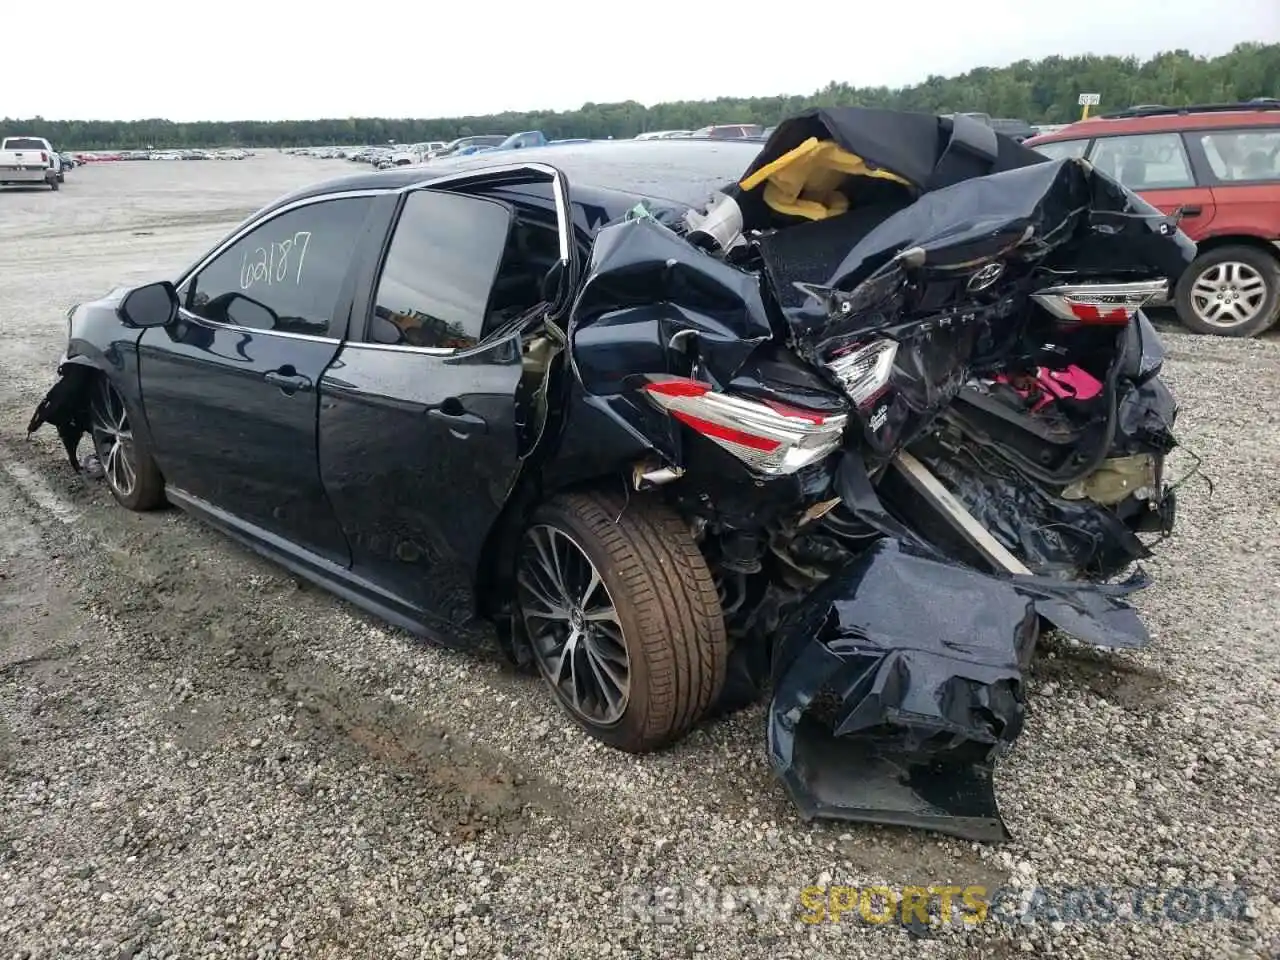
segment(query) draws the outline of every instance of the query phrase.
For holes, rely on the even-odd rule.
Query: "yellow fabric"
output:
[[[833,141],[822,141],[814,137],[756,171],[738,184],[746,192],[764,183],[763,199],[767,205],[779,213],[819,220],[845,213],[849,206],[848,198],[838,189],[848,175],[864,176],[888,180],[910,186],[908,181],[894,173],[869,167],[863,159],[845,150]]]

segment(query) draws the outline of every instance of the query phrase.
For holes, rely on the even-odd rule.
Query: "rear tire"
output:
[[[99,375],[89,386],[89,416],[93,445],[110,491],[117,501],[127,509],[140,512],[154,509],[165,504],[163,478],[152,457],[146,440],[134,432],[133,427],[139,417],[105,375]]]
[[[723,614],[713,578],[686,525],[666,506],[652,499],[577,492],[554,499],[537,510],[521,543],[516,598],[539,671],[565,709],[591,736],[626,752],[640,753],[658,749],[683,737],[715,702],[724,683],[728,651]]]
[[[1256,336],[1274,325],[1280,316],[1280,261],[1265,251],[1245,245],[1217,247],[1198,256],[1180,277],[1175,294],[1175,303],[1180,321],[1193,333],[1245,338]]]

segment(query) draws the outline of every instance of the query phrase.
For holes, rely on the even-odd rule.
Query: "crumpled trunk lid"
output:
[[[643,215],[601,230],[569,326],[574,371],[585,401],[684,474],[680,428],[636,397],[635,382],[652,373],[691,379],[697,388],[794,405],[819,415],[849,411],[844,447],[798,483],[755,482],[821,500],[789,520],[813,548],[790,573],[825,581],[812,592],[779,590],[775,607],[760,613],[770,637],[742,654],[744,692],[772,680],[768,749],[776,771],[804,816],[916,826],[979,840],[1007,837],[994,794],[993,768],[1024,726],[1023,672],[1043,628],[1052,625],[1096,647],[1141,647],[1149,636],[1125,596],[1145,583],[1141,575],[1116,585],[1070,579],[1095,559],[1102,580],[1146,553],[1133,524],[1103,504],[1062,494],[1111,456],[1108,497],[1145,473],[1117,458],[1171,450],[1174,403],[1154,378],[1159,365],[1145,321],[1088,327],[1052,319],[1033,297],[1063,280],[1144,286],[1153,278],[1176,280],[1195,250],[1169,219],[1080,160],[1049,161],[971,120],[851,109],[811,111],[782,124],[741,177],[679,230]],[[975,383],[1077,362],[1102,389],[1057,447],[1012,442],[980,414]],[[894,343],[892,384],[862,403],[831,364],[884,339]],[[958,515],[980,529],[992,553],[1027,557],[1033,567],[965,554],[938,532]],[[1107,542],[1105,552],[1023,528],[1072,518]],[[1040,455],[1063,456],[1059,478],[1016,479],[1015,457]],[[894,485],[906,453],[937,482],[932,501],[909,483]],[[711,521],[741,530],[779,510],[763,501],[756,511],[719,512]],[[970,447],[987,442],[979,465],[956,458],[944,441]],[[1033,434],[1042,425],[1017,410],[1008,429]]]

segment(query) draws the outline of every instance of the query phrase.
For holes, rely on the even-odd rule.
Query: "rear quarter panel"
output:
[[[1212,188],[1216,212],[1211,228],[1204,236],[1245,235],[1268,240],[1280,240],[1280,180],[1272,183],[1218,185]]]

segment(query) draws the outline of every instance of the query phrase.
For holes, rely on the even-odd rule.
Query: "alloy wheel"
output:
[[[127,498],[131,496],[137,484],[134,440],[123,398],[105,378],[99,378],[94,388],[90,406],[92,435],[105,477],[118,497]]]
[[[630,683],[630,662],[618,613],[600,574],[581,546],[562,530],[546,524],[530,527],[524,538],[517,575],[517,597],[529,638],[539,669],[569,709],[583,719],[602,727],[620,722],[628,704]]]
[[[1192,286],[1190,294],[1191,305],[1197,317],[1206,324],[1221,328],[1232,328],[1244,325],[1255,319],[1266,303],[1268,295],[1266,280],[1254,267],[1240,261],[1225,261],[1211,266],[1198,276]]]

